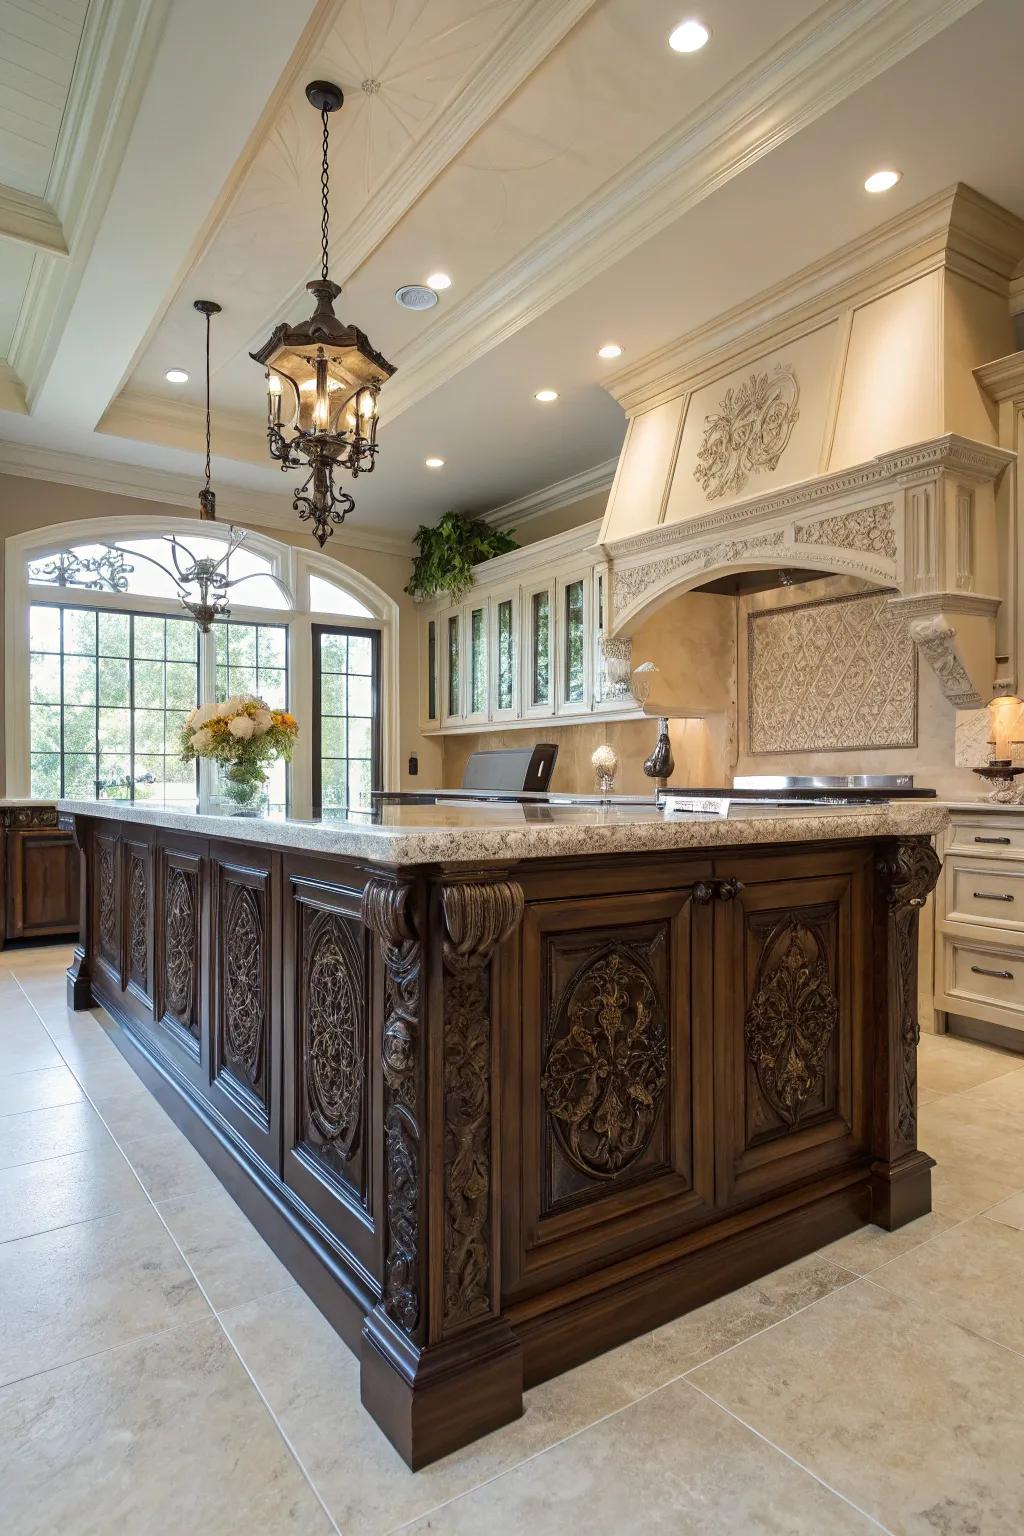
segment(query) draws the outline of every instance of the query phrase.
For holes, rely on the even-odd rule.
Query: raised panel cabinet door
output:
[[[154,869],[153,838],[142,828],[132,827],[122,846],[122,873],[124,896],[121,916],[124,987],[121,1005],[134,1022],[149,1036],[153,1036],[156,956],[155,952]]]
[[[73,837],[54,828],[11,829],[7,835],[7,938],[54,936],[78,932],[79,856]]]
[[[379,1074],[373,1071],[373,1023],[375,1016],[371,937],[360,916],[360,887],[339,885],[337,863],[328,875],[299,874],[285,864],[286,1017],[295,1021],[292,1033],[284,1039],[283,1180],[324,1223],[355,1262],[376,1272],[379,1261],[379,1237],[373,1217],[375,1170],[371,1156],[372,1128],[379,1115]]]
[[[715,883],[730,899],[714,901],[714,989],[716,1162],[716,1197],[719,1205],[743,1202],[864,1160],[870,1136],[865,1043],[869,997],[870,871],[861,852],[848,854],[822,854],[823,873],[812,878],[790,878],[784,854],[765,861],[750,860]]]
[[[93,839],[94,856],[93,911],[92,932],[94,936],[95,958],[119,991],[124,989],[122,949],[122,887],[123,861],[121,840],[118,833],[105,831],[97,827]]]
[[[213,958],[211,1037],[211,1097],[238,1134],[276,1173],[280,1174],[280,1044],[280,949],[278,904],[275,897],[280,877],[280,859],[256,849],[238,848],[225,855],[214,850],[211,861]]]
[[[208,1092],[208,1030],[206,1026],[208,1006],[208,904],[204,887],[208,876],[207,844],[176,838],[162,837],[155,864],[155,1038],[201,1092]]]
[[[503,958],[499,987],[505,1137],[503,1149],[504,1299],[512,1299],[612,1261],[631,1249],[673,1236],[704,1219],[712,1209],[711,1074],[710,1008],[694,1004],[703,982],[694,976],[694,956],[708,950],[711,916],[688,888],[527,902],[519,943]]]

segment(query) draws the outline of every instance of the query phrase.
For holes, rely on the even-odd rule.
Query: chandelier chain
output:
[[[328,280],[329,210],[329,113],[325,108],[322,112],[323,134],[323,153],[321,177],[322,195],[322,276],[324,281]]]

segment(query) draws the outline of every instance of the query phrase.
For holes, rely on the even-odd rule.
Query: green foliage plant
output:
[[[413,573],[405,591],[419,599],[430,599],[447,592],[454,604],[472,587],[474,565],[519,547],[511,534],[492,527],[483,520],[468,518],[457,512],[447,512],[434,527],[420,526],[414,539],[419,552],[414,562]]]

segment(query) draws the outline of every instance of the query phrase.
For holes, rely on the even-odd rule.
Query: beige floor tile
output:
[[[1008,1073],[963,1091],[963,1097],[980,1103],[994,1102],[1024,1111],[1024,1071],[1016,1073]]]
[[[82,1090],[76,1079],[66,1066],[60,1065],[20,1073],[6,1077],[0,1077],[0,1116],[8,1115],[73,1102],[83,1097]]]
[[[0,1170],[0,1242],[103,1216],[136,1205],[142,1207],[147,1203],[144,1192],[115,1145],[108,1143],[79,1152]]]
[[[73,1153],[110,1142],[109,1135],[101,1120],[86,1100],[79,1100],[72,1103],[0,1117],[0,1169]]]
[[[213,1321],[177,1330],[151,1342],[114,1350],[0,1390],[0,1474],[6,1528],[20,1536],[114,1536],[306,1536],[327,1536],[330,1524],[219,1326]]]
[[[869,1533],[878,1527],[682,1381],[666,1387],[481,1488],[436,1511],[410,1529],[442,1536],[520,1536],[560,1536],[584,1524],[602,1533],[699,1533],[703,1536],[815,1536]]]
[[[63,1066],[64,1062],[54,1043],[38,1019],[34,1017],[16,1022],[8,1021],[0,1031],[0,1078],[37,1070]]]
[[[918,1088],[918,1102],[920,1106],[933,1102],[945,1096],[937,1089],[923,1087],[919,1083]]]
[[[147,1088],[133,1074],[133,1081],[108,1092],[93,1092],[90,1096],[96,1111],[117,1141],[138,1141],[167,1132],[174,1127],[173,1122]]]
[[[168,1117],[164,1117],[164,1124],[152,1133],[137,1139],[119,1140],[119,1145],[152,1200],[157,1203],[195,1195],[214,1195],[221,1187],[210,1168]]]
[[[152,1207],[147,1204],[124,1213],[79,1223],[0,1245],[0,1293],[5,1301],[0,1313],[0,1384],[208,1317],[210,1313],[194,1278]]]
[[[88,1049],[85,1053],[72,1051],[69,1066],[85,1091],[91,1097],[108,1096],[140,1085],[140,1080],[129,1064],[116,1049],[108,1044],[101,1050]]]
[[[861,1228],[821,1250],[821,1256],[860,1275],[868,1274],[898,1256],[928,1241],[951,1225],[950,1217],[934,1211],[892,1232],[872,1224]]]
[[[861,1280],[691,1373],[687,1378],[899,1536],[1020,1536],[1024,1514],[1024,1359],[938,1315],[936,1310]]]
[[[293,1284],[287,1271],[241,1210],[226,1192],[219,1189],[210,1196],[165,1202],[157,1206],[160,1214],[198,1279],[215,1311],[230,1308],[261,1298]]]
[[[977,1215],[1015,1193],[1014,1187],[983,1175],[962,1169],[954,1163],[942,1162],[932,1170],[932,1208],[955,1223]]]
[[[413,1475],[359,1403],[359,1363],[302,1292],[294,1285],[289,1291],[220,1314],[221,1320],[340,1529],[348,1536],[386,1532],[502,1472],[631,1401],[636,1390],[624,1377],[618,1350],[528,1391],[523,1418]]]
[[[1012,1188],[1024,1187],[1024,1130],[1000,1121],[997,1112],[987,1122],[971,1123],[956,1112],[954,1095],[921,1109],[919,1116],[919,1145],[940,1164],[996,1180]]]
[[[956,1092],[1022,1069],[1020,1057],[1007,1053],[962,1042],[947,1042],[943,1040],[941,1044],[924,1049],[919,1058],[918,1079],[920,1086],[943,1093]]]
[[[1019,1193],[1012,1196],[1007,1200],[991,1207],[985,1214],[988,1220],[1002,1223],[1024,1232],[1024,1193]]]
[[[1024,1355],[1024,1231],[980,1216],[954,1227],[928,1244],[886,1264],[871,1275],[874,1282],[942,1313],[956,1322]]]

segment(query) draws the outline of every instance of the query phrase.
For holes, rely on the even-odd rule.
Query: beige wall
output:
[[[670,720],[670,735],[676,767],[671,780],[679,785],[704,786],[726,783],[735,751],[736,648],[735,643],[735,601],[729,597],[694,592],[670,601],[633,634],[633,664],[653,660],[660,672],[649,706],[699,713],[705,718]],[[511,729],[444,736],[444,787],[459,787],[467,758],[472,751],[554,742],[560,749],[551,787],[560,792],[591,792],[597,787],[590,758],[597,745],[610,744],[620,759],[615,791],[626,794],[652,793],[654,783],[642,773],[642,765],[658,738],[656,719],[628,721],[596,721],[579,724]]]
[[[420,736],[418,709],[418,630],[416,604],[402,592],[410,573],[410,561],[401,555],[361,549],[346,543],[343,529],[328,541],[324,553],[371,580],[399,604],[401,788],[438,783],[442,769],[439,741]],[[191,515],[185,508],[23,477],[0,475],[0,576],[4,554],[3,540],[10,536],[65,522],[116,516],[161,519]],[[253,524],[253,530],[299,548],[316,548],[296,517],[294,526],[271,528]],[[408,778],[409,753],[418,754],[420,773],[416,779]],[[3,732],[3,675],[0,667],[0,740]],[[5,788],[5,753],[0,752],[0,793]],[[0,655],[2,659],[3,631],[0,625]]]
[[[527,520],[520,526],[513,525],[508,529],[519,545],[524,546],[603,518],[609,493],[606,489]]]

